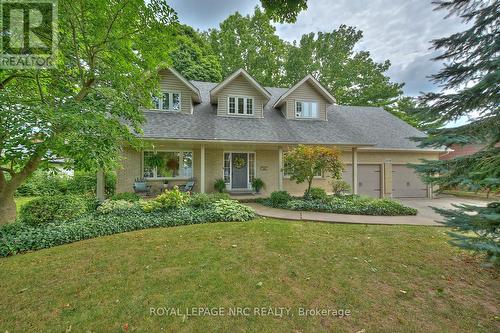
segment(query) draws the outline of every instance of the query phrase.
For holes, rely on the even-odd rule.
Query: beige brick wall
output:
[[[381,164],[383,172],[385,170],[383,179],[385,192],[384,196],[390,196],[392,191],[392,171],[391,164],[420,163],[422,158],[433,160],[438,159],[439,154],[434,152],[427,153],[413,152],[385,152],[381,151],[377,152],[368,152],[358,151],[358,164]],[[296,195],[302,194],[307,187],[307,183],[296,184],[296,182],[286,178],[284,178],[283,183],[284,190]],[[323,188],[326,192],[331,192],[331,187],[329,183],[330,178],[314,178],[312,186]],[[351,167],[352,156],[350,151],[342,151],[342,160],[346,165],[346,167]]]
[[[205,152],[205,192],[214,192],[213,187],[215,180],[223,177],[223,151],[251,151],[256,153],[256,162],[255,177],[261,178],[266,185],[262,192],[267,194],[278,189],[278,177],[279,173],[278,162],[278,150],[273,148],[265,149],[257,149],[250,145],[231,145],[226,148],[222,145],[214,148],[206,147]],[[390,169],[391,164],[418,163],[421,158],[432,159],[438,159],[438,153],[394,152],[368,152],[358,151],[358,164],[380,164],[386,172],[383,179],[384,188],[391,188],[392,176]],[[142,153],[125,147],[121,166],[117,171],[117,193],[133,191],[134,179],[142,177]],[[193,150],[193,175],[198,180],[194,190],[199,192],[201,179],[200,168],[200,144],[185,145],[161,143],[154,146],[156,150]],[[307,187],[306,183],[298,184],[288,178],[283,178],[283,189],[293,194],[302,194]],[[315,178],[312,186],[323,188],[330,193],[329,177]],[[347,164],[351,164],[351,151],[346,151],[341,153],[343,162]],[[150,181],[154,189],[159,189],[163,181]],[[184,184],[186,180],[170,180],[169,184]],[[389,191],[384,192],[390,195]]]
[[[116,189],[116,193],[129,192],[133,192],[133,186],[135,179],[141,177],[142,167],[142,154],[135,150],[128,148],[124,148],[120,165],[116,171],[117,172]]]

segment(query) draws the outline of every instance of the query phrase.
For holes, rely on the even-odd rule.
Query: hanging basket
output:
[[[243,158],[239,157],[235,157],[233,161],[233,166],[238,169],[240,169],[246,166],[246,162]]]

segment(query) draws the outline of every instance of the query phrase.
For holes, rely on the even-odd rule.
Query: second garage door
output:
[[[379,198],[381,195],[381,166],[377,164],[358,164],[358,194],[363,195]],[[343,178],[346,182],[352,186],[352,165],[346,165],[346,169],[343,173]]]
[[[423,183],[419,177],[412,168],[409,168],[405,165],[392,165],[393,198],[423,198],[427,197],[427,187],[425,183]]]

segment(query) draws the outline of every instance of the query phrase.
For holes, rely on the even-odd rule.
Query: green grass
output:
[[[404,226],[344,225],[259,219],[251,222],[206,224],[138,231],[93,239],[16,256],[0,259],[0,331],[18,332],[39,331],[64,331],[121,332],[126,325],[129,332],[303,332],[321,331],[356,332],[364,329],[368,332],[491,332],[500,330],[498,302],[500,298],[500,281],[498,272],[480,267],[481,259],[449,245],[444,228]],[[150,307],[172,307],[184,312],[186,307],[259,307],[290,307],[292,316],[216,316],[194,317],[150,315]],[[298,307],[351,310],[350,317],[298,317]]]
[[[35,198],[37,197],[16,197],[15,199],[16,205],[16,209],[18,214],[20,210],[23,205],[24,205]]]

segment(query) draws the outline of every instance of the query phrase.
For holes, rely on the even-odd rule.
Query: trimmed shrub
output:
[[[148,213],[152,212],[156,210],[160,210],[162,207],[162,206],[159,202],[152,200],[148,200],[150,201],[139,201],[139,206],[142,210],[144,212]]]
[[[97,178],[95,172],[87,172],[77,171],[72,178],[69,178],[68,183],[67,189],[69,193],[78,194],[95,194],[97,185]],[[110,196],[114,194],[115,190],[116,182],[116,174],[113,172],[106,172],[105,177],[105,192],[106,196]]]
[[[133,208],[138,209],[139,206],[135,203],[124,200],[106,200],[97,208],[97,212],[100,214],[121,213],[127,212],[130,210],[135,209]]]
[[[209,194],[203,193],[193,193],[189,198],[188,205],[189,205],[193,207],[206,207],[210,205],[219,200],[224,200],[222,199],[228,200],[230,199],[229,194],[225,193],[213,193]]]
[[[272,207],[276,207],[277,208],[286,206],[286,205],[292,198],[288,192],[286,191],[276,191],[271,193],[269,200]]]
[[[222,199],[217,201],[213,204],[216,215],[220,221],[245,221],[253,219],[255,215],[254,211],[249,207],[241,204],[234,200],[228,200]]]
[[[56,171],[50,171],[38,170],[32,174],[23,184],[19,186],[16,192],[16,195],[21,196],[46,196],[63,194],[67,194],[68,183],[70,178],[68,175],[60,173]]]
[[[95,200],[80,196],[72,195],[57,195],[53,196],[45,196],[33,199],[22,207],[20,213],[20,221],[31,226],[37,226],[52,222],[65,222],[85,214],[92,210],[93,203]]]
[[[350,191],[351,187],[348,183],[343,180],[339,179],[332,179],[334,180],[330,181],[330,185],[332,186],[332,192],[336,195],[340,195],[342,194]]]
[[[304,195],[304,199],[311,200],[323,200],[327,199],[327,195],[324,189],[316,187],[311,187],[310,189],[305,191]]]
[[[116,194],[111,197],[110,200],[124,200],[130,202],[136,202],[140,200],[141,198],[140,196],[135,193],[131,192],[125,192],[117,194]]]
[[[161,208],[166,209],[171,209],[178,208],[182,207],[186,205],[189,199],[189,194],[180,191],[176,185],[172,190],[165,191],[164,193],[158,196],[154,200],[155,202],[159,203]]]
[[[86,194],[93,195],[95,194],[97,182],[95,173],[91,172],[86,172],[76,171],[73,177],[72,177],[60,172],[54,171],[50,171],[38,170],[25,181],[16,191],[16,195],[21,196],[44,196],[64,194]],[[107,172],[105,176],[105,187],[106,195],[110,196],[114,193],[116,181],[116,175],[112,172]]]
[[[115,211],[105,214],[94,213],[66,223],[48,223],[37,228],[21,223],[15,223],[0,227],[0,257],[3,257],[31,250],[36,250],[96,237],[149,228],[167,227],[203,223],[223,221],[246,221],[255,217],[252,209],[231,200],[220,200],[210,206],[205,208],[182,207],[174,210],[157,210],[150,213],[146,213],[140,209],[129,209],[126,214]]]

